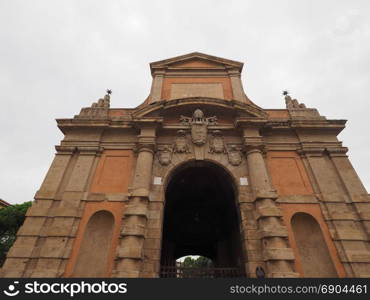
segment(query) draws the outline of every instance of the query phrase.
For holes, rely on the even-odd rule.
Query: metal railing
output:
[[[241,268],[231,267],[195,267],[173,266],[161,266],[161,272],[160,274],[162,278],[226,278],[245,277],[245,273]]]

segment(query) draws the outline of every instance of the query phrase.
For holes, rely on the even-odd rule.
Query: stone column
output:
[[[147,224],[148,213],[149,195],[151,183],[155,141],[155,128],[142,128],[139,138],[138,149],[138,153],[133,183],[132,190],[129,196],[129,204],[124,214],[123,225],[118,253],[118,261],[116,269],[115,277],[139,277],[143,262],[143,248]]]
[[[267,270],[265,270],[268,277],[298,277],[298,274],[294,272],[294,255],[292,250],[289,246],[287,238],[288,234],[287,229],[282,220],[280,209],[275,202],[277,195],[270,182],[262,151],[262,139],[259,135],[258,128],[248,128],[244,130],[244,142],[247,149],[246,155],[248,164],[249,176],[254,198],[257,215],[258,228],[260,233],[262,244],[263,254],[263,258],[266,263]]]

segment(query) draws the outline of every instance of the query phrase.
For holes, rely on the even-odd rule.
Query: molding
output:
[[[55,148],[57,152],[56,154],[59,155],[71,155],[76,152],[77,148],[76,146],[70,146],[56,145]]]
[[[78,151],[80,155],[98,155],[102,153],[103,149],[99,146],[77,146],[77,151]]]
[[[205,105],[218,106],[224,108],[235,110],[236,109],[247,113],[251,115],[250,120],[257,118],[267,121],[267,113],[262,109],[256,106],[235,100],[227,100],[218,98],[200,97],[188,97],[186,98],[182,98],[167,100],[163,100],[151,103],[139,108],[139,109],[132,114],[133,118],[141,118],[148,114],[158,110],[165,110],[169,109],[173,107],[178,107],[195,104],[196,105]]]
[[[348,152],[348,148],[346,147],[326,147],[325,149],[329,156],[332,157],[349,157],[345,154]]]

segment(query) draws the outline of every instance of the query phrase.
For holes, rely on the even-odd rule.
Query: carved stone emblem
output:
[[[214,132],[213,130],[212,136],[210,142],[210,148],[209,152],[212,153],[226,153],[224,143],[224,141],[220,130],[215,130]]]
[[[172,153],[172,149],[168,146],[164,146],[158,153],[158,159],[161,165],[166,166],[170,164],[171,163]]]
[[[201,145],[205,144],[207,137],[207,127],[203,124],[192,124],[191,131],[192,142],[196,145],[201,146]]]
[[[177,132],[177,136],[175,140],[174,151],[174,152],[179,153],[186,153],[190,152],[187,140],[186,133],[184,130],[178,130]]]
[[[192,118],[183,116],[180,117],[180,121],[184,124],[187,124],[191,126],[191,135],[192,141],[195,145],[200,146],[204,145],[206,143],[207,137],[207,126],[210,124],[216,124],[217,120],[216,116],[212,117],[204,117],[204,113],[199,109],[196,109],[193,114]]]
[[[228,151],[228,159],[230,164],[234,166],[237,166],[241,164],[242,160],[242,156],[240,150],[234,145],[230,147]]]

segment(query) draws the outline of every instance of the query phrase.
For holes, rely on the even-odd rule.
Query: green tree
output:
[[[25,215],[29,207],[31,206],[32,202],[26,202],[22,204],[18,204],[10,206],[0,209],[0,267],[5,262],[6,254],[10,248],[13,244],[16,238],[16,234],[18,230],[23,223],[25,218]]]
[[[196,260],[195,258],[194,265],[194,267],[200,267],[198,268],[205,267],[212,267],[212,261],[208,258],[203,256],[199,256]]]
[[[194,262],[195,260],[191,257],[189,256],[185,258],[182,264],[183,267],[192,267],[194,266]]]
[[[182,264],[183,267],[196,268],[212,267],[213,263],[211,262],[213,261],[208,258],[203,256],[199,256],[196,258],[192,258],[191,256],[187,256],[184,260]]]
[[[181,264],[182,269],[181,274],[179,277],[186,278],[208,277],[212,277],[212,274],[208,271],[207,267],[208,268],[214,267],[213,266],[212,260],[208,258],[203,256],[199,256],[195,258],[190,257],[192,256],[187,256]]]

